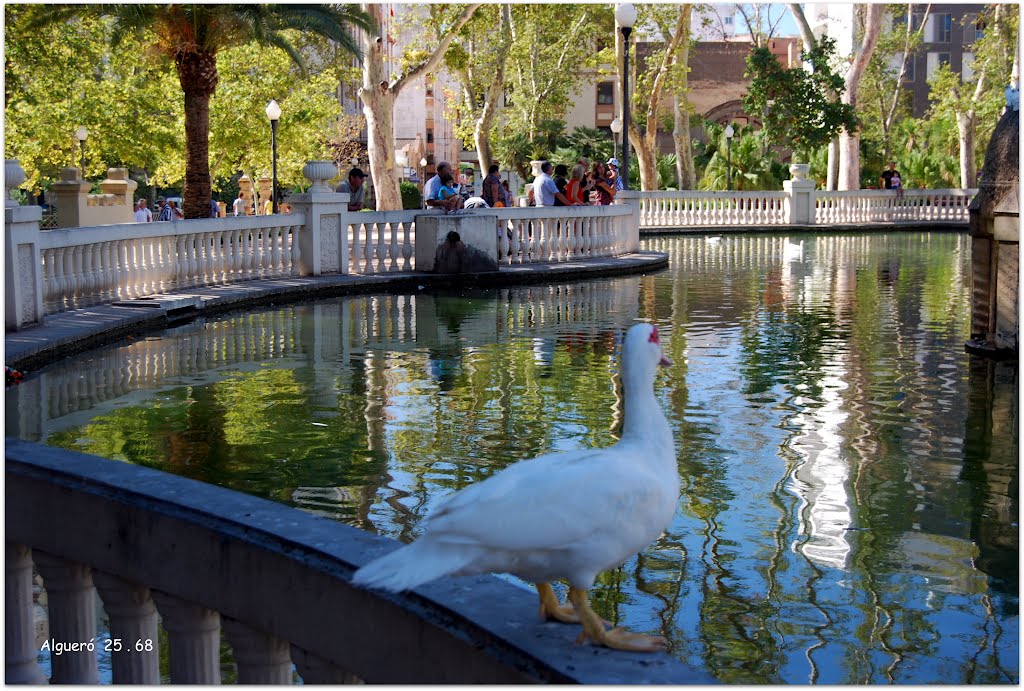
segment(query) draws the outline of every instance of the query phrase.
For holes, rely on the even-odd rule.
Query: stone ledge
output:
[[[5,455],[7,539],[81,563],[204,606],[278,636],[372,683],[479,683],[714,684],[715,679],[667,654],[632,653],[574,644],[579,626],[538,621],[535,594],[491,575],[451,578],[424,585],[407,593],[382,595],[348,585],[353,570],[399,545],[396,541],[271,501],[156,470],[7,437]]]

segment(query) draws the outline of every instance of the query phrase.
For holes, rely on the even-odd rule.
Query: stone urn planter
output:
[[[791,175],[791,179],[796,180],[806,180],[808,175],[810,166],[807,164],[796,163],[789,166],[789,170]]]
[[[19,202],[13,196],[14,191],[17,190],[27,177],[18,159],[5,159],[5,188],[7,191],[5,198],[5,207],[12,207],[19,206]]]
[[[533,176],[535,177],[541,174],[541,167],[545,160],[531,160],[531,171]]]
[[[307,162],[302,170],[303,175],[313,183],[307,192],[312,193],[316,193],[333,192],[334,190],[328,183],[328,181],[338,176],[339,172],[337,165],[332,161],[315,160]]]

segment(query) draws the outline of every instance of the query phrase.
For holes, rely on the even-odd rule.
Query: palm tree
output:
[[[112,18],[111,42],[117,44],[124,36],[150,33],[153,47],[175,63],[184,98],[186,163],[183,195],[185,218],[203,218],[209,215],[211,184],[209,169],[209,105],[218,83],[216,58],[219,51],[251,42],[284,50],[304,72],[303,58],[282,32],[291,29],[326,37],[357,57],[361,57],[357,42],[349,32],[351,26],[372,31],[369,17],[355,6],[346,5],[254,4],[211,5],[207,4],[177,4],[159,5],[109,4],[49,5],[32,5],[25,18],[25,29],[31,30],[55,23],[72,21],[89,15]]]

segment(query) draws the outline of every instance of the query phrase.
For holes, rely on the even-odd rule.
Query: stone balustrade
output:
[[[725,192],[663,191],[640,191],[640,225],[646,228],[683,228],[697,226],[747,226],[830,225],[874,223],[897,225],[946,224],[967,224],[968,207],[977,189],[905,190],[901,196],[894,190],[827,191],[814,189],[814,183],[805,179],[786,180],[784,191],[729,191]]]
[[[239,683],[291,684],[296,673],[304,683],[604,683],[712,684],[714,680],[667,655],[642,655],[573,644],[579,627],[537,621],[535,594],[492,576],[445,579],[404,594],[384,595],[350,586],[353,570],[397,545],[394,541],[276,503],[147,468],[9,438],[5,443],[6,579],[5,583],[6,683],[45,683],[32,618],[32,568],[35,563],[46,590],[52,684],[97,684],[100,657],[109,661],[114,684],[159,684],[162,641],[167,643],[170,683],[218,684],[221,680],[220,635],[230,643]],[[97,596],[109,618],[109,632],[97,630]]]

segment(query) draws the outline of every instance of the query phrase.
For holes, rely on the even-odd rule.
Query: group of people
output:
[[[142,198],[136,201],[134,205],[134,217],[136,222],[170,221],[183,219],[184,215],[182,211],[174,200],[169,200],[162,196],[157,198],[158,209],[156,215],[148,208],[148,203],[146,199]]]
[[[542,163],[542,172],[534,181],[530,194],[530,203],[540,206],[565,206],[584,205],[591,201],[595,205],[610,205],[617,193],[624,189],[624,183],[619,173],[619,164],[617,158],[610,158],[606,164],[596,160],[587,170],[587,160],[580,159],[569,174],[567,166],[560,164],[554,167],[548,162]],[[550,177],[553,169],[554,177]]]

